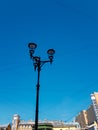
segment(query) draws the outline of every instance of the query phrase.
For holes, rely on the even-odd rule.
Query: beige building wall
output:
[[[98,92],[94,92],[93,94],[95,97],[97,105],[98,105]]]
[[[33,128],[34,127],[30,124],[19,124],[18,129],[16,130],[32,130]]]
[[[78,116],[77,115],[75,121],[79,123],[81,127],[81,128],[85,128],[87,126],[88,122],[87,118],[87,114],[86,110],[84,110],[80,112]]]
[[[77,130],[77,127],[73,126],[59,126],[55,127],[54,125],[53,130]]]
[[[54,126],[53,129],[54,130],[75,130],[80,129],[76,127],[78,126],[74,126],[68,125],[70,126],[65,125],[63,126],[56,126],[58,127]]]
[[[96,122],[96,118],[93,106],[92,104],[87,110],[87,115],[88,121],[88,125],[90,125],[94,123],[95,120]]]
[[[63,126],[59,125],[61,126],[55,126],[54,125],[53,130],[77,130],[77,126],[65,126],[67,125]],[[18,126],[18,130],[32,130],[33,128],[34,127],[30,124],[21,124]]]

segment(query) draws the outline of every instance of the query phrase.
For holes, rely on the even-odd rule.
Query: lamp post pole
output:
[[[40,81],[40,73],[41,69],[40,66],[40,62],[39,60],[38,67],[38,78],[36,88],[36,107],[35,120],[35,130],[38,130],[38,117],[39,109],[38,111],[39,105],[39,95]]]
[[[41,68],[44,64],[49,62],[52,63],[53,61],[53,56],[55,52],[55,50],[54,49],[50,49],[47,51],[49,60],[41,60],[41,58],[37,56],[35,56],[33,55],[36,47],[38,46],[34,43],[29,43],[28,45],[29,49],[30,57],[33,61],[34,68],[35,72],[37,69],[38,73],[37,81],[36,90],[36,104],[35,119],[35,130],[38,130],[38,119],[39,105],[39,95],[40,81],[40,74]]]

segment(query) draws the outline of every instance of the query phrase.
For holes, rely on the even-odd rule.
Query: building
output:
[[[20,116],[18,114],[14,114],[12,121],[12,130],[17,130],[18,128],[18,127],[20,120]]]
[[[87,110],[84,110],[79,113],[76,117],[75,121],[79,123],[82,129],[83,128],[90,128],[94,126],[95,127],[98,129],[98,92],[95,92],[89,96],[91,96],[92,103]]]
[[[88,126],[92,124],[96,121],[96,116],[94,110],[93,105],[89,105],[91,106],[87,109],[87,114]]]
[[[14,114],[13,116],[12,123],[12,130],[32,130],[33,128],[34,122],[32,121],[25,122],[25,121],[20,120],[20,116],[18,114]]]
[[[67,123],[60,121],[62,122],[58,121],[53,121],[53,130],[80,130],[80,126],[79,123],[75,122],[71,122]]]
[[[79,123],[81,128],[86,128],[88,124],[87,116],[87,112],[88,111],[84,110],[80,112],[76,117],[75,121]]]
[[[33,121],[23,122],[25,121],[20,121],[16,130],[33,130],[34,122]]]
[[[9,124],[5,124],[7,125],[0,125],[0,130],[11,130],[11,125]]]
[[[93,92],[95,93],[91,94],[91,98],[93,106],[93,108],[95,115],[95,120],[98,124],[98,92]]]
[[[46,120],[42,121],[39,121],[38,124],[38,129],[41,130],[76,130],[80,128],[79,123],[75,122],[66,123],[62,121],[55,121]],[[16,114],[13,116],[12,125],[12,130],[34,130],[35,122],[31,120],[32,121],[27,121],[27,122],[20,120],[20,116]]]
[[[13,117],[12,124],[12,130],[34,130],[35,124],[35,122],[31,120],[26,122],[21,120],[20,121],[20,116],[17,114],[16,113]],[[38,124],[38,129],[41,130],[52,130],[53,128],[53,127],[52,123],[48,122],[40,121]]]

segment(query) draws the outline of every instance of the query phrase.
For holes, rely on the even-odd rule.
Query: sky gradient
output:
[[[48,58],[46,53],[49,48],[54,48],[56,52],[54,57],[54,61],[52,65],[48,64],[44,65],[41,71],[40,84],[40,98],[39,119],[42,120],[46,119],[53,120],[58,120],[69,121],[74,118],[78,112],[84,109],[87,109],[91,102],[90,98],[90,94],[94,92],[98,92],[98,0],[61,0],[27,0],[4,0],[0,2],[0,124],[11,123],[13,114],[18,113],[21,117],[21,119],[26,120],[35,119],[35,104],[36,88],[37,74],[34,70],[32,61],[30,59],[29,54],[28,43],[32,41],[36,43],[38,46],[36,50],[35,55],[41,56],[43,60]]]

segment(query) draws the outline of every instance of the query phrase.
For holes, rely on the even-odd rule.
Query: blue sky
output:
[[[40,98],[39,119],[42,120],[46,119],[53,120],[58,120],[69,121],[80,111],[87,108],[91,103],[90,96],[94,91],[98,92],[98,7],[97,9],[98,1],[96,0],[56,0],[16,0],[4,0],[0,2],[0,66],[0,124],[8,123],[12,121],[12,116],[16,113],[20,115],[22,120],[34,120],[35,116],[35,103],[36,89],[37,73],[33,71],[33,64],[29,56],[28,43],[32,41],[33,42],[37,43],[38,47],[36,50],[35,54],[42,57],[42,59],[47,59],[46,51],[50,48],[54,48],[56,52],[54,60],[53,65],[48,64],[44,65],[41,72],[40,85]]]

